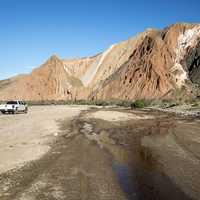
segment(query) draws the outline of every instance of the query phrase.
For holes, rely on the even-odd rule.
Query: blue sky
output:
[[[93,55],[104,50],[112,44],[127,39],[148,28],[162,28],[171,24],[179,22],[191,22],[200,23],[200,16],[199,12],[200,4],[200,0],[134,0],[44,0],[0,0],[0,79],[6,78],[13,75],[20,73],[30,72],[32,68],[36,67],[44,62],[47,58],[53,54],[57,54],[62,58],[80,57],[84,56]]]

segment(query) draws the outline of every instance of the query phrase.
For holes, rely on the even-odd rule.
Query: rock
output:
[[[197,93],[196,85],[200,86],[200,81],[199,77],[200,71],[200,24],[176,24],[160,30],[149,29],[128,40],[113,45],[103,52],[92,57],[79,58],[70,60],[62,59],[55,55],[51,56],[45,63],[28,75],[24,75],[0,81],[0,100],[19,99],[32,101],[63,100],[108,100],[125,100],[130,101],[138,99],[177,98],[193,98]]]

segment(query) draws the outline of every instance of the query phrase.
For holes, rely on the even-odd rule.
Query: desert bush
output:
[[[135,102],[131,103],[131,109],[138,108],[144,108],[145,106],[145,100],[136,100]]]

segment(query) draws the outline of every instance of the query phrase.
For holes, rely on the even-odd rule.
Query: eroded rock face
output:
[[[134,50],[127,63],[124,63],[118,71],[110,76],[99,88],[92,93],[90,97],[93,99],[123,99],[128,100],[144,98],[167,98],[172,97],[174,93],[173,91],[184,87],[188,98],[193,96],[191,85],[191,81],[194,82],[192,75],[198,77],[197,68],[199,67],[193,67],[192,72],[188,71],[191,67],[188,66],[197,66],[199,62],[198,51],[198,44],[197,42],[200,35],[199,29],[199,25],[185,24],[177,24],[160,31],[154,30],[148,31],[148,32],[144,39]],[[191,63],[183,62],[189,59]],[[191,52],[188,51],[190,48]]]
[[[187,53],[182,61],[182,63],[185,68],[188,72],[189,79],[194,83],[199,85],[200,87],[200,40],[199,40],[195,48],[189,48]]]
[[[160,37],[157,31],[151,31],[144,39],[141,43],[133,52],[128,61],[124,64],[123,64],[119,70],[105,81],[101,88],[98,89],[92,96],[102,99],[107,99],[111,98],[118,99],[122,98],[128,100],[140,98],[157,98],[162,96],[168,93],[173,87],[169,66],[172,66],[173,62],[171,57],[164,43]]]
[[[176,24],[161,30],[157,30],[149,29],[144,32],[139,34],[135,37],[117,44],[111,45],[106,51],[95,56],[77,59],[63,60],[54,55],[45,63],[28,75],[23,76],[6,80],[0,82],[0,96],[1,100],[16,99],[20,99],[37,101],[42,100],[56,100],[101,99],[112,100],[116,99],[125,100],[133,100],[143,98],[153,99],[170,97],[176,89],[186,88],[191,92],[193,84],[200,85],[200,24]]]
[[[0,89],[1,100],[16,99],[32,100],[36,101],[45,100],[51,100],[70,99],[72,98],[72,94],[77,88],[83,86],[80,80],[67,73],[64,68],[63,61],[56,56],[53,56],[48,59],[46,63],[45,63],[35,70],[29,75],[24,76],[15,80],[10,83],[5,87]],[[72,90],[73,87],[73,92]]]

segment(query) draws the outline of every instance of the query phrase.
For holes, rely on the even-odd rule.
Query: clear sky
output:
[[[200,0],[109,0],[0,0],[0,79],[6,78],[15,74],[27,72],[41,64],[52,54],[56,54],[63,58],[79,57],[93,55],[104,50],[112,44],[125,40],[148,28],[161,28],[177,22],[191,22],[200,23]]]

